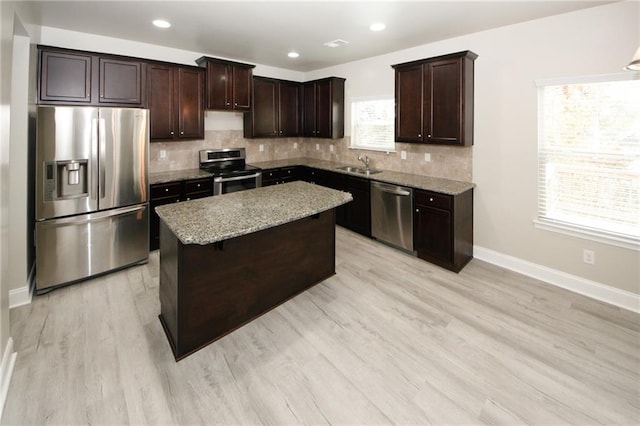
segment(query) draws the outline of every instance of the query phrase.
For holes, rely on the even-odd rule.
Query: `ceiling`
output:
[[[32,1],[33,24],[107,36],[198,52],[208,55],[305,72],[387,53],[479,31],[601,5],[610,1],[335,1],[91,1]],[[150,24],[153,19],[166,19],[173,25],[167,29],[159,29]],[[332,49],[323,44],[340,38],[350,43]],[[368,28],[374,22],[386,23],[385,31],[373,32]],[[292,49],[301,55],[294,60],[286,56]]]

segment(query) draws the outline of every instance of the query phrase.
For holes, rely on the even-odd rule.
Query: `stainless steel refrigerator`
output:
[[[36,292],[42,293],[60,285],[67,284],[130,265],[148,261],[149,212],[148,155],[149,134],[148,109],[40,106],[37,111],[36,150],[36,237]]]

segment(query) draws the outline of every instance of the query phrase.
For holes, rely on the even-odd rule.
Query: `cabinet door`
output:
[[[204,70],[200,68],[189,68],[177,67],[177,89],[178,111],[178,137],[191,139],[204,138]]]
[[[425,65],[425,124],[426,139],[428,143],[461,144],[463,118],[462,113],[462,58],[454,58],[454,59],[438,61]]]
[[[231,66],[225,64],[214,62],[209,62],[207,65],[207,109],[231,109],[232,95],[232,86],[231,82],[232,76],[232,70]]]
[[[65,53],[54,51],[42,51],[40,59],[39,100],[45,103],[51,101],[59,103],[84,103],[88,104],[92,103],[91,92],[92,56],[73,53]]]
[[[252,118],[252,137],[273,137],[278,135],[278,125],[277,90],[278,84],[275,80],[266,78],[254,77],[253,98],[253,106],[251,114]]]
[[[285,137],[292,137],[301,135],[301,84],[281,82],[279,84],[279,135]]]
[[[164,65],[154,64],[148,65],[148,104],[150,120],[150,140],[161,140],[174,139],[175,135],[176,111],[175,107],[176,103],[174,87],[173,67]]]
[[[423,65],[414,65],[396,69],[395,78],[396,113],[395,132],[395,140],[398,142],[421,142],[423,139]]]
[[[99,58],[99,103],[128,104],[138,106],[143,103],[143,82],[142,73],[143,65],[141,62],[127,61],[103,58]]]
[[[316,84],[316,137],[328,138],[332,137],[332,108],[331,87],[331,83],[328,79],[324,81],[318,82]]]
[[[371,219],[370,196],[370,184],[369,180],[349,176],[347,179],[347,186],[345,190],[352,194],[353,200],[344,205],[345,227],[350,229],[365,236],[371,236]]]
[[[440,260],[446,262],[451,262],[453,253],[452,232],[452,220],[450,211],[419,204],[416,204],[415,208],[414,225],[415,229],[414,238],[414,247],[417,252],[418,257],[427,260]]]
[[[233,109],[240,110],[250,110],[251,106],[252,68],[250,68],[239,66],[233,66],[233,75],[232,79],[233,89]]]
[[[315,83],[305,83],[303,86],[303,133],[305,137],[316,137],[316,100]]]

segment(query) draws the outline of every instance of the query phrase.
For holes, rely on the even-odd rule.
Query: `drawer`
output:
[[[150,191],[151,193],[151,199],[154,199],[168,197],[180,197],[182,190],[182,186],[181,182],[172,182],[168,183],[158,184],[151,185]]]
[[[187,197],[192,193],[199,192],[207,192],[207,191],[212,193],[213,184],[213,180],[210,178],[205,178],[203,179],[191,180],[185,181],[185,193]]]
[[[289,168],[284,168],[280,169],[280,177],[285,178],[290,177],[294,177],[296,173],[296,171],[295,167],[287,167]]]
[[[452,202],[452,196],[428,191],[415,191],[414,194],[416,204],[427,206],[435,207],[447,210],[451,210]]]
[[[280,169],[267,169],[262,171],[262,177],[263,181],[266,180],[271,180],[276,179],[280,177]]]
[[[187,201],[193,200],[206,197],[212,196],[212,195],[211,191],[204,191],[202,192],[194,192],[186,193],[185,196],[184,200]]]

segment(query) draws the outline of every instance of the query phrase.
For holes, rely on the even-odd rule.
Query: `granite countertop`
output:
[[[349,166],[362,167],[362,164],[336,162],[306,158],[295,158],[295,159],[255,162],[250,163],[250,164],[263,169],[278,168],[292,166],[306,166],[360,177],[366,179],[399,185],[442,193],[450,195],[457,195],[475,187],[474,183],[447,179],[384,170],[380,173],[368,175],[337,169],[337,167]]]
[[[351,194],[300,181],[203,198],[195,200],[156,207],[156,212],[182,243],[204,245],[233,238],[294,221],[337,207],[352,200]]]
[[[209,173],[200,169],[187,169],[183,170],[163,172],[149,173],[149,182],[151,185],[156,184],[179,181],[193,179],[210,177],[213,176]]]

